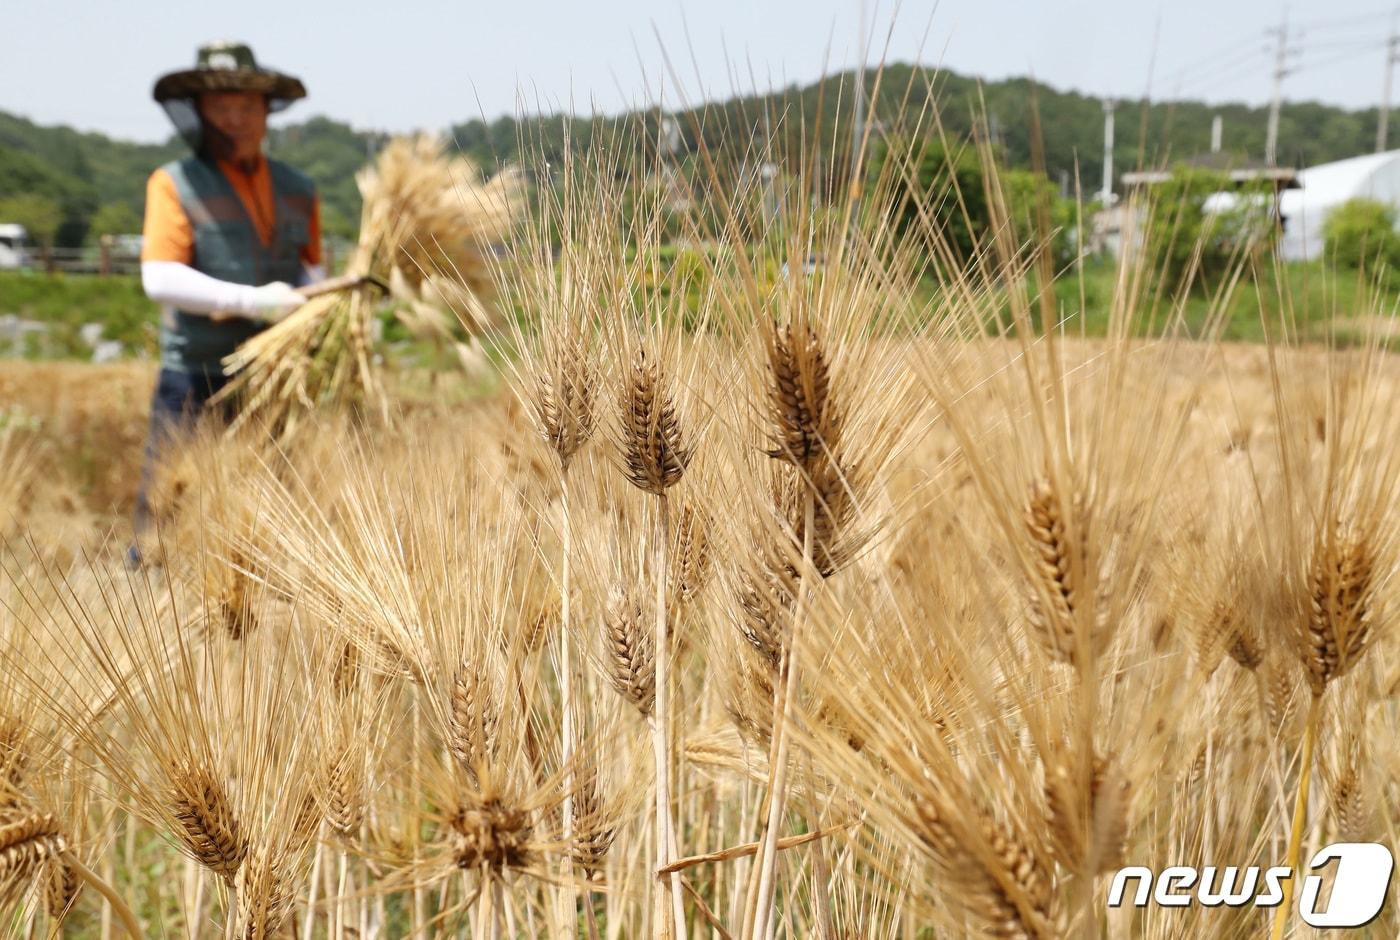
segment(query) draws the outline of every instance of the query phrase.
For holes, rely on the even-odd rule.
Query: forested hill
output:
[[[62,219],[57,241],[76,245],[89,236],[94,217],[128,220],[140,217],[146,177],[153,168],[183,151],[177,140],[158,145],[129,143],[64,127],[48,127],[0,111],[0,207],[19,194],[42,197],[59,207]],[[1012,166],[1031,165],[1031,81],[1022,78],[982,83],[971,77],[895,64],[866,79],[877,97],[871,112],[879,127],[907,126],[933,95],[944,130],[956,137],[965,136],[983,108],[999,151]],[[752,140],[767,132],[820,138],[824,152],[832,153],[833,137],[848,133],[853,81],[849,72],[805,88],[792,88],[772,95],[735,98],[678,116],[679,156],[696,149],[698,136],[718,152],[743,160]],[[1124,101],[1118,106],[1115,165],[1120,172],[1143,163],[1157,165],[1207,150],[1212,117],[1223,116],[1225,150],[1257,159],[1263,152],[1267,111],[1238,104],[1210,104],[1198,101],[1160,102],[1144,109],[1138,102]],[[268,144],[272,153],[309,173],[323,189],[328,231],[352,233],[359,214],[353,175],[384,137],[321,116],[275,129]],[[1037,85],[1035,89],[1047,171],[1052,180],[1073,179],[1077,164],[1085,192],[1096,190],[1100,184],[1103,117],[1100,99]],[[1300,167],[1368,152],[1374,145],[1377,110],[1353,111],[1307,102],[1286,104],[1280,117],[1279,162]],[[516,159],[522,137],[552,156],[565,148],[565,117],[556,115],[523,119],[467,120],[447,129],[460,148],[488,169]],[[592,130],[636,126],[635,115],[576,124],[570,139],[584,140]]]

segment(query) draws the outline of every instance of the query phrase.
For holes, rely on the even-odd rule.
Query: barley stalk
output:
[[[121,922],[124,929],[133,940],[142,940],[144,934],[134,913],[124,899],[104,880],[94,873],[69,852],[65,857],[65,861],[76,877],[101,894]]]
[[[1306,824],[1314,749],[1321,717],[1321,696],[1313,696],[1310,705],[1300,758],[1300,770],[1285,863],[1291,874],[1283,879],[1283,898],[1275,913],[1271,935],[1272,940],[1282,940],[1290,911],[1293,888],[1300,859],[1303,833]]]
[[[654,908],[657,927],[665,937],[682,938],[685,929],[682,893],[679,874],[661,875],[660,870],[679,850],[670,804],[671,750],[669,663],[670,647],[666,589],[669,581],[668,550],[671,537],[667,491],[680,481],[692,456],[683,441],[680,423],[665,377],[657,363],[638,347],[620,397],[619,448],[623,458],[623,472],[633,485],[658,498],[654,542],[655,611],[653,652],[655,679],[654,707],[650,719],[655,769],[656,895]]]
[[[773,906],[776,874],[777,843],[781,837],[782,821],[786,798],[789,736],[784,733],[793,716],[798,685],[796,677],[799,663],[797,656],[798,640],[805,611],[811,566],[815,508],[815,495],[809,492],[805,497],[802,556],[802,576],[799,580],[791,640],[783,647],[782,664],[779,668],[779,679],[775,684],[774,717],[769,766],[768,810],[762,838],[761,862],[757,869],[752,931],[745,929],[745,936],[766,937]]]
[[[1314,749],[1323,712],[1322,703],[1328,684],[1346,674],[1365,651],[1372,636],[1371,621],[1374,564],[1373,543],[1365,533],[1351,531],[1334,519],[1316,540],[1307,581],[1309,591],[1306,622],[1302,634],[1304,663],[1312,695],[1306,724],[1292,825],[1289,836],[1286,865],[1295,873],[1284,881],[1284,897],[1275,915],[1271,940],[1281,940],[1287,923],[1307,815]]]
[[[812,573],[829,576],[843,559],[836,547],[843,526],[848,520],[850,503],[835,452],[841,429],[840,414],[834,402],[823,344],[810,322],[804,319],[779,328],[767,327],[766,344],[769,374],[768,399],[775,446],[769,453],[772,458],[792,465],[797,472],[801,524],[792,527],[801,546],[792,634],[782,648],[773,704],[773,725],[769,756],[770,779],[767,791],[767,811],[759,863],[751,874],[750,901],[746,908],[744,936],[766,938],[775,903],[777,848],[786,801],[789,743],[787,728],[793,718],[800,681],[799,649]]]

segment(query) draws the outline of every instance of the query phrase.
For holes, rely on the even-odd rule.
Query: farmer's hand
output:
[[[306,303],[307,298],[287,283],[278,281],[259,286],[253,291],[253,313],[255,318],[268,323],[276,323],[296,309]]]

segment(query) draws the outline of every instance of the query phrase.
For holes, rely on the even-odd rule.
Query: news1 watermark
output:
[[[1208,867],[1172,866],[1157,873],[1143,866],[1129,866],[1116,872],[1108,893],[1108,906],[1145,908],[1150,904],[1166,907],[1239,907],[1276,908],[1284,899],[1284,883],[1295,874],[1289,867]],[[1309,926],[1323,928],[1355,928],[1367,925],[1378,916],[1386,902],[1395,861],[1388,847],[1375,843],[1333,843],[1318,850],[1307,864],[1298,898],[1299,917]],[[1321,872],[1334,863],[1330,896],[1324,901],[1320,899],[1327,877]],[[1130,881],[1135,885],[1128,895]]]

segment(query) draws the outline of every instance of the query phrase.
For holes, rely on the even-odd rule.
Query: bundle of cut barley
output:
[[[484,328],[493,319],[490,264],[491,246],[501,241],[522,205],[523,179],[516,173],[506,171],[485,182],[470,160],[446,155],[443,142],[430,134],[392,140],[375,162],[356,176],[363,202],[359,241],[346,270],[353,286],[318,295],[281,322],[244,343],[224,364],[235,377],[223,394],[241,401],[234,427],[260,420],[285,441],[308,410],[320,404],[354,402],[385,415],[388,405],[374,359],[372,321],[386,302],[392,300],[409,331],[441,340],[451,336],[449,308],[471,327]]]

